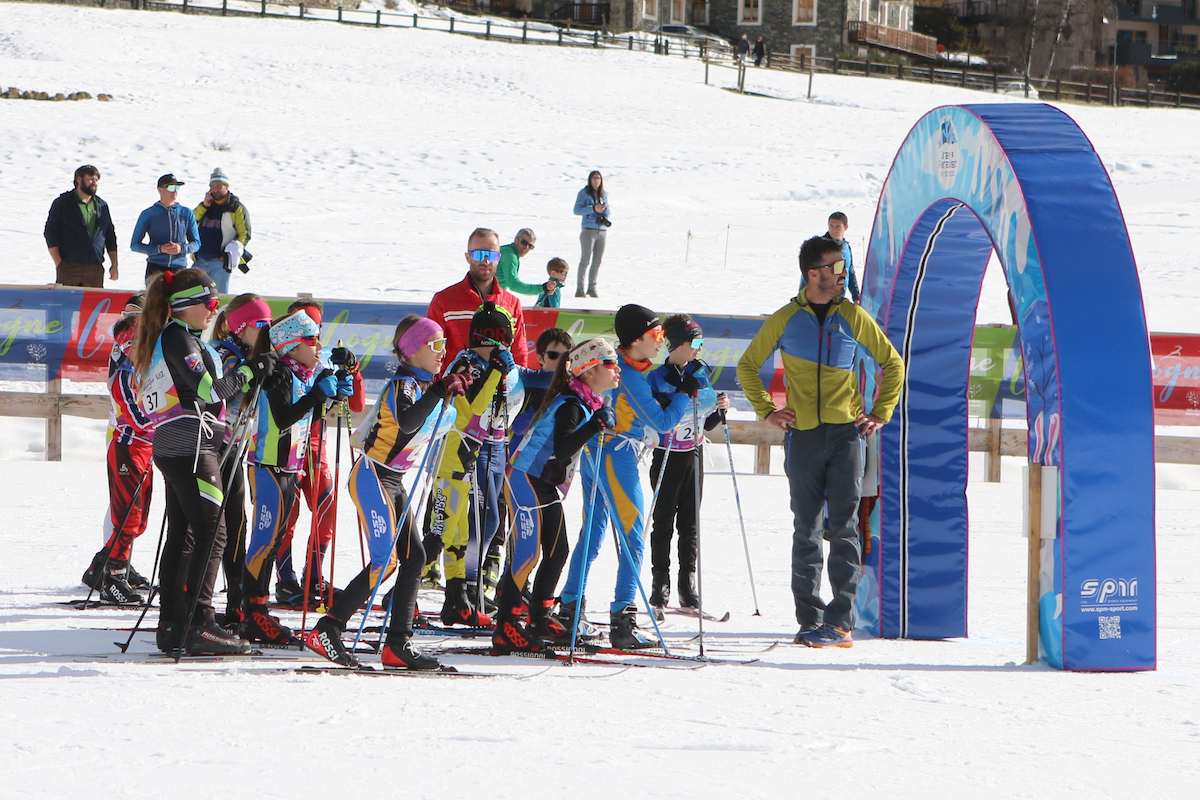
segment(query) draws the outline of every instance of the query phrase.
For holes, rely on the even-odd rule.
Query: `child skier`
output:
[[[252,499],[252,524],[242,581],[243,601],[240,635],[249,641],[284,646],[300,644],[294,633],[269,613],[270,581],[286,521],[295,500],[297,483],[304,466],[311,422],[323,416],[326,402],[351,393],[350,377],[337,375],[329,368],[318,372],[320,348],[319,327],[301,310],[276,322],[269,329],[270,344],[279,359],[278,379],[263,390],[258,402],[258,417],[252,445],[250,480]]]
[[[561,307],[561,291],[569,273],[569,265],[563,258],[554,258],[547,263],[547,272],[549,276],[547,283],[553,282],[555,287],[552,291],[548,291],[543,287],[542,291],[535,302],[535,307],[556,308]]]
[[[225,544],[226,531],[219,513],[223,495],[219,449],[224,431],[224,401],[245,389],[248,383],[265,379],[274,371],[275,358],[267,353],[252,359],[233,373],[223,374],[216,353],[198,338],[219,306],[216,286],[203,270],[183,269],[174,273],[167,271],[151,280],[132,355],[139,388],[138,402],[154,430],[153,458],[166,483],[167,530],[160,561],[160,615],[157,644],[166,653],[182,645],[189,654],[248,653],[250,644],[218,626],[210,603]]]
[[[307,585],[309,609],[332,601],[333,588],[323,577],[322,563],[332,540],[336,521],[334,517],[334,486],[328,448],[325,444],[326,423],[323,418],[311,426],[307,462],[299,480],[297,492],[303,495],[310,511],[315,518],[314,526],[305,549],[305,571],[302,578],[297,577],[293,564],[292,543],[300,511],[299,501],[293,503],[285,528],[276,565],[277,575],[276,600],[283,605],[303,605],[305,589]],[[365,402],[362,377],[354,354],[344,347],[326,348],[320,353],[321,369],[343,370],[352,377],[353,392],[348,398],[349,409],[355,413],[363,411]],[[299,300],[289,305],[288,314],[303,310],[319,327],[322,323],[323,307],[313,300]]]
[[[227,585],[225,613],[217,619],[224,627],[233,628],[240,624],[242,605],[242,579],[245,563],[246,537],[245,486],[244,461],[230,458],[225,461],[222,478],[227,500],[224,516],[227,538],[223,559],[223,567]],[[262,337],[266,337],[272,316],[269,306],[257,294],[245,293],[234,298],[218,316],[214,324],[211,346],[220,358],[225,373],[236,370],[247,361]],[[246,398],[245,393],[237,393],[226,401],[228,419],[236,418]],[[227,425],[224,440],[224,447],[231,447],[232,428]]]
[[[614,327],[619,341],[619,360],[622,374],[613,405],[617,420],[613,436],[605,442],[601,455],[599,490],[580,539],[588,546],[576,548],[561,597],[560,620],[573,619],[576,602],[583,602],[583,574],[598,554],[610,516],[616,526],[620,553],[614,599],[610,606],[610,637],[612,646],[626,650],[652,644],[637,632],[635,597],[638,585],[643,544],[643,499],[638,464],[644,438],[671,431],[690,408],[689,398],[700,388],[695,376],[685,376],[678,391],[664,409],[654,397],[645,376],[652,366],[651,359],[658,354],[664,334],[658,317],[647,308],[630,303],[617,310]],[[586,503],[592,494],[593,471],[584,469],[582,490]],[[581,626],[587,620],[580,607]],[[595,445],[588,444],[589,454]]]
[[[507,474],[506,495],[516,523],[508,541],[508,564],[501,582],[493,647],[497,653],[542,651],[544,643],[569,644],[570,631],[551,615],[555,602],[554,593],[569,551],[560,493],[565,496],[577,465],[580,449],[596,434],[613,426],[615,419],[612,410],[604,406],[603,392],[617,388],[620,374],[614,349],[600,337],[583,342],[558,361],[551,384],[529,432],[518,445]],[[538,562],[539,551],[543,562],[533,583],[526,626],[521,592]]]
[[[702,328],[686,314],[667,316],[664,326],[669,355],[661,366],[649,374],[648,379],[652,389],[664,405],[670,402],[686,376],[694,376],[700,385],[694,407],[689,409],[675,428],[661,437],[653,453],[650,475],[652,485],[659,488],[652,513],[651,536],[652,590],[649,603],[660,610],[670,602],[670,547],[673,527],[678,526],[679,573],[678,577],[679,605],[688,609],[699,609],[699,601],[695,586],[697,551],[697,518],[700,500],[696,490],[696,470],[700,471],[699,480],[703,482],[703,461],[696,451],[702,444],[703,435],[696,432],[696,415],[702,420],[705,432],[720,424],[721,414],[729,405],[727,395],[713,391],[707,368],[698,358],[704,344]]]
[[[107,456],[109,499],[108,526],[112,528],[104,546],[95,555],[82,580],[85,585],[97,590],[101,601],[119,604],[140,604],[144,601],[134,585],[129,562],[133,541],[145,531],[152,493],[152,431],[149,427],[150,420],[138,406],[133,380],[133,366],[129,357],[139,320],[139,313],[127,313],[113,326],[112,333],[115,341],[110,355],[108,384],[112,405],[110,432]]]
[[[393,593],[391,615],[381,662],[386,666],[423,670],[439,669],[438,659],[418,652],[411,646],[412,626],[420,576],[426,557],[413,520],[416,508],[409,508],[408,496],[400,478],[416,462],[415,453],[423,443],[432,448],[455,415],[453,407],[446,409],[437,432],[432,429],[437,409],[447,397],[461,397],[468,384],[464,375],[448,373],[435,383],[434,376],[441,367],[446,341],[440,327],[428,318],[409,315],[398,324],[392,346],[401,363],[375,405],[373,414],[355,434],[354,439],[363,454],[350,473],[350,490],[364,528],[372,532],[370,539],[371,561],[336,598],[327,614],[320,619],[305,638],[307,646],[338,664],[355,667],[359,660],[345,649],[340,637],[349,619],[368,600],[376,584],[400,567]]]

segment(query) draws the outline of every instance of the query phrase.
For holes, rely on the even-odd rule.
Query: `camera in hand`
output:
[[[600,225],[605,228],[611,227],[611,222],[605,214],[596,214],[596,222]]]

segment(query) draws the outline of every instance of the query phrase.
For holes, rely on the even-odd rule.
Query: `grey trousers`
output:
[[[588,290],[594,291],[597,286],[597,277],[600,265],[605,251],[606,231],[587,228],[583,228],[580,235],[581,253],[581,258],[577,271],[577,293],[583,293],[586,275]],[[591,263],[589,273],[588,268],[589,259]]]
[[[855,622],[854,601],[861,572],[861,547],[857,530],[857,514],[863,474],[863,442],[854,424],[822,424],[811,430],[788,429],[785,439],[785,471],[788,478],[794,522],[792,554],[792,587],[797,622],[802,626],[826,623],[851,632]],[[830,533],[828,567],[833,599],[827,606],[820,596],[823,562],[821,545],[824,533],[824,511],[827,505]]]

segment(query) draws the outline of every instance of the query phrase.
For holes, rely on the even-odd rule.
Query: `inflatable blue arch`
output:
[[[886,638],[936,639],[967,636],[967,394],[972,336],[981,283],[993,248],[1004,271],[1017,315],[1029,428],[1029,461],[1059,468],[1058,528],[1042,534],[1039,655],[1054,667],[1076,670],[1142,670],[1155,668],[1154,438],[1150,352],[1139,281],[1121,210],[1102,162],[1081,130],[1064,112],[1042,104],[1013,103],[940,107],[923,116],[903,142],[882,190],[866,257],[863,302],[906,361],[908,378],[892,422],[881,431],[878,537],[865,563],[859,615],[868,630]]]

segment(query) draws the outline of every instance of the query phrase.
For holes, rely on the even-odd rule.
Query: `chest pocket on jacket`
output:
[[[857,349],[857,342],[854,337],[849,322],[838,315],[830,314],[825,321],[824,332],[824,340],[822,344],[822,362],[834,368],[846,370],[853,370],[855,365],[855,357]]]

